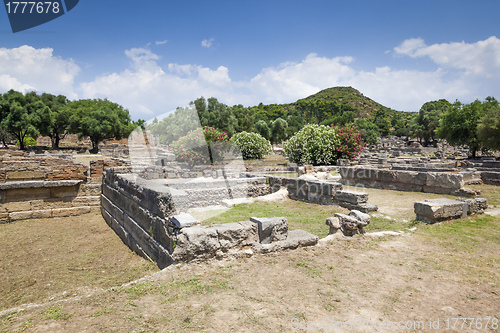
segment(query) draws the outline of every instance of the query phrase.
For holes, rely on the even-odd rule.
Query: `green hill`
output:
[[[358,117],[369,117],[374,115],[380,108],[384,108],[390,110],[379,103],[364,95],[356,89],[351,87],[331,87],[323,90],[317,93],[300,100],[289,105],[296,105],[302,102],[311,102],[315,103],[328,102],[333,102],[345,106],[349,105],[353,109]]]

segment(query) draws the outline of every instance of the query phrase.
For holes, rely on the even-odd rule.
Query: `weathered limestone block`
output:
[[[261,218],[251,217],[249,220],[257,224],[258,233],[259,237],[259,242],[265,244],[286,239],[288,234],[288,222],[286,218],[282,217],[265,218]]]
[[[439,221],[443,221],[448,219],[459,218],[467,215],[467,206],[465,202],[442,198],[437,199],[429,199],[422,202],[414,202],[414,212],[415,210],[417,220],[419,220],[428,223],[434,223]]]
[[[257,227],[255,223],[248,221],[242,221],[244,222],[229,223],[212,226],[217,230],[219,242],[222,250],[227,251],[231,248],[239,248],[252,245],[254,243],[258,242],[258,236]]]
[[[204,259],[214,257],[221,246],[218,237],[217,229],[212,227],[193,226],[188,228],[183,228],[177,237],[176,246],[172,255],[173,259],[178,262],[181,261],[190,261],[194,259]]]
[[[65,208],[57,209],[52,209],[52,217],[56,217],[76,216],[88,213],[91,211],[91,207],[87,206],[82,207]]]
[[[53,217],[53,214],[51,209],[46,209],[48,210],[36,210],[32,211],[32,215],[31,218],[34,219],[49,218]]]
[[[318,243],[319,237],[315,235],[309,233],[303,230],[298,229],[296,230],[290,230],[286,239],[266,244],[257,244],[255,247],[256,251],[263,253],[266,253],[276,251],[280,251],[288,249],[294,249],[300,246],[304,247],[307,246],[313,246]]]
[[[343,190],[344,191],[339,191],[335,192],[335,199],[339,201],[342,201],[354,204],[366,203],[368,200],[368,194],[366,193],[358,192]]]
[[[468,199],[464,198],[458,198],[457,201],[465,202],[467,205],[467,215],[482,214],[483,214],[485,209],[487,209],[488,205],[487,203],[487,199],[483,198]]]
[[[190,227],[191,226],[199,223],[199,221],[191,215],[186,213],[182,213],[177,215],[172,216],[171,220],[177,228],[181,229],[186,227]]]
[[[13,212],[9,214],[9,221],[13,222],[14,221],[29,219],[32,219],[33,213],[33,211],[24,211],[20,212]]]
[[[340,221],[338,217],[328,217],[325,224],[330,227],[329,231],[329,235],[334,234],[339,230],[341,229]]]
[[[370,222],[371,218],[370,215],[369,215],[358,210],[352,210],[349,212],[349,216],[355,217],[360,223],[358,226],[358,228],[363,228],[367,226]]]
[[[340,222],[341,230],[345,236],[352,236],[356,234],[364,232],[363,231],[363,222],[362,222],[355,217],[339,213],[335,213],[334,216],[338,218]]]

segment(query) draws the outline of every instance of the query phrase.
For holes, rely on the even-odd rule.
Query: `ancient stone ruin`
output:
[[[288,230],[288,221],[284,218],[253,218],[249,221],[207,226],[200,225],[197,221],[184,212],[190,208],[219,204],[230,196],[234,198],[257,194],[268,193],[269,187],[265,178],[216,178],[186,178],[178,179],[154,178],[164,174],[161,167],[145,170],[139,174],[130,173],[130,168],[108,168],[103,178],[101,205],[101,211],[104,218],[110,226],[130,248],[143,257],[153,260],[161,268],[179,262],[228,256],[247,256],[257,252],[266,252],[317,244],[318,237],[302,230]]]
[[[483,198],[467,199],[461,198],[454,200],[443,198],[436,199],[429,199],[422,202],[415,202],[414,209],[417,220],[427,223],[434,223],[451,219],[455,219],[468,216],[469,215],[482,214],[487,207],[487,200]]]

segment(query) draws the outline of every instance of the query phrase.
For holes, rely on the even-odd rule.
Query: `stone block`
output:
[[[371,218],[370,215],[369,215],[358,210],[353,210],[349,212],[349,216],[355,217],[357,219],[361,222],[362,226],[363,227],[367,226],[370,222]]]
[[[171,220],[177,228],[181,229],[184,228],[192,226],[199,223],[199,221],[191,215],[186,213],[182,213],[177,215],[172,216]]]
[[[318,243],[319,237],[303,230],[298,229],[289,231],[287,239],[266,244],[259,244],[256,246],[257,250],[263,253],[267,253],[277,251],[282,251],[288,249],[294,249],[300,246],[313,246]]]
[[[32,217],[30,218],[34,219],[51,218],[52,216],[52,211],[51,209],[48,209],[44,210],[36,210],[32,211]]]
[[[338,231],[337,230],[341,229],[340,221],[338,217],[328,217],[326,220],[325,224],[330,227],[329,232],[329,234],[334,234]]]
[[[62,187],[51,187],[50,190],[50,197],[55,198],[76,197],[78,193],[78,187],[76,186],[66,186]]]
[[[467,215],[467,204],[464,202],[448,199],[442,198],[437,199],[429,199],[422,202],[414,202],[414,210],[418,221],[419,220],[428,223],[434,223],[439,221],[443,221],[448,219],[459,218]]]
[[[231,223],[216,225],[212,226],[217,230],[219,242],[222,250],[226,251],[231,248],[238,248],[251,245],[254,243],[258,242],[258,236],[257,227],[255,223],[248,221],[241,222]]]
[[[340,213],[335,213],[334,216],[335,217],[339,219],[341,228],[340,230],[342,231],[344,235],[348,236],[352,236],[359,233],[361,230],[362,232],[363,225],[361,221],[354,217]]]
[[[13,201],[34,200],[41,199],[45,199],[50,198],[50,188],[46,188],[40,187],[42,188],[37,188],[23,189],[25,188],[17,189],[11,189],[7,191],[6,196],[6,202]]]
[[[91,208],[88,206],[84,206],[82,207],[63,208],[57,209],[53,209],[52,212],[52,216],[54,217],[58,217],[75,216],[82,215],[90,212]]]
[[[251,217],[250,220],[257,224],[258,235],[259,237],[259,242],[265,244],[275,241],[283,240],[287,238],[288,230],[288,222],[286,218],[282,217],[265,218],[261,218]]]
[[[33,211],[24,211],[20,212],[13,212],[9,214],[9,220],[12,221],[24,220],[28,219],[32,219],[33,213]]]
[[[339,191],[335,192],[335,199],[339,201],[349,202],[350,203],[355,204],[366,203],[368,200],[368,193],[358,192],[343,190],[344,191]]]
[[[18,201],[16,202],[10,202],[3,204],[2,203],[2,208],[9,212],[28,211],[32,210],[30,201]]]
[[[199,258],[207,258],[214,257],[216,252],[220,249],[220,244],[218,238],[218,234],[216,229],[211,227],[194,226],[189,228],[183,228],[177,237],[176,246],[172,255],[175,261],[188,261]]]

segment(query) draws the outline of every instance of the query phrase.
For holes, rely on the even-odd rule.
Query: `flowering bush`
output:
[[[259,134],[254,132],[250,133],[244,131],[236,134],[232,137],[230,141],[235,144],[240,148],[243,159],[258,159],[262,158],[270,152],[272,148],[270,142]]]
[[[343,158],[355,158],[362,151],[365,145],[357,128],[351,125],[347,125],[344,127],[330,127],[323,125],[308,124],[287,141],[283,143],[283,150],[285,154],[291,162],[302,164],[327,165],[335,164],[338,159]]]
[[[177,161],[187,163],[191,168],[195,165],[207,165],[222,158],[222,150],[224,146],[223,142],[228,142],[228,134],[212,127],[205,126],[196,130],[190,131],[186,136],[182,137],[178,140],[173,142],[170,146],[174,153]]]
[[[362,137],[360,132],[357,127],[351,124],[347,124],[343,127],[337,126],[334,127],[336,130],[340,143],[340,144],[337,150],[338,154],[338,159],[350,159],[358,157],[361,152],[363,151],[366,146],[366,144]]]

